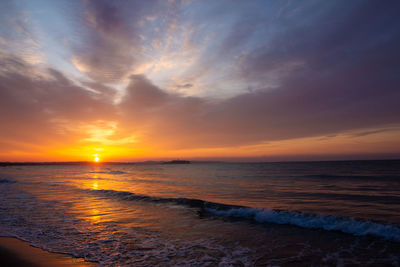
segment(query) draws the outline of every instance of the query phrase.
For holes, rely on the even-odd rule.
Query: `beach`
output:
[[[37,267],[51,267],[55,266],[68,267],[66,266],[75,267],[94,267],[98,265],[96,263],[92,263],[86,262],[82,259],[63,254],[51,253],[41,249],[30,246],[28,242],[21,241],[15,238],[4,237],[0,237],[0,266],[7,267],[22,267],[26,266]]]

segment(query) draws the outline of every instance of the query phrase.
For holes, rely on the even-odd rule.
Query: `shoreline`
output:
[[[68,254],[56,253],[49,252],[42,249],[31,246],[28,242],[12,237],[0,237],[0,265],[5,267],[10,266],[16,267],[21,266],[44,267],[59,266],[64,267],[68,266],[81,267],[93,267],[98,266],[98,263],[84,261],[84,258],[77,258],[72,256]]]

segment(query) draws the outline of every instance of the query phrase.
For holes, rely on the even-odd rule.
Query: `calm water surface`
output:
[[[339,162],[280,163],[196,163],[184,165],[154,164],[55,166],[16,166],[0,167],[0,235],[17,237],[50,251],[67,253],[108,266],[126,265],[139,266],[255,266],[330,265],[399,265],[400,233],[400,161],[345,161]]]

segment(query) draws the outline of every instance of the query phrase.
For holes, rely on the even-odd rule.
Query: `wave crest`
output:
[[[239,219],[252,220],[259,223],[270,223],[292,225],[304,228],[315,229],[321,229],[331,231],[337,231],[358,236],[363,236],[370,235],[380,237],[398,242],[400,242],[400,229],[397,225],[380,223],[367,220],[361,220],[349,217],[345,217],[330,215],[314,214],[283,210],[263,209],[254,208],[242,206],[224,204],[206,201],[198,199],[180,198],[170,198],[156,197],[144,195],[139,195],[125,191],[105,190],[99,190],[85,189],[92,193],[105,195],[119,198],[130,201],[142,201],[162,203],[169,203],[186,206],[199,209],[199,214],[203,215],[210,214],[215,216],[239,218]]]
[[[322,229],[332,231],[338,231],[359,236],[372,235],[400,242],[400,230],[397,226],[388,224],[387,225],[367,220],[359,220],[349,217],[342,217],[330,215],[312,214],[303,213],[299,212],[267,209],[245,208],[239,208],[227,210],[205,209],[214,215],[250,219],[260,223],[271,223],[293,225],[305,228],[316,229]]]

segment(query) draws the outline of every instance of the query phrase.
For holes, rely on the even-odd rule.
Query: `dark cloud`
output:
[[[132,109],[134,111],[142,111],[152,110],[156,108],[162,107],[168,99],[169,95],[165,92],[161,90],[151,83],[145,76],[141,75],[132,75],[130,84],[126,89],[126,95],[122,104],[122,105]]]
[[[262,85],[269,73],[284,73],[279,79],[279,85],[272,90],[267,87],[228,99],[214,102],[199,98],[188,98],[172,94],[167,94],[142,77],[139,83],[137,76],[128,88],[128,93],[122,104],[140,113],[147,126],[151,125],[150,138],[172,144],[181,148],[193,147],[224,146],[255,143],[267,141],[336,134],[345,131],[399,124],[400,101],[400,51],[400,17],[395,14],[400,10],[398,2],[382,5],[376,2],[362,2],[347,4],[341,2],[321,11],[319,15],[305,23],[296,26],[297,17],[291,17],[293,25],[275,36],[268,46],[257,49],[251,52],[241,67],[243,76]],[[244,37],[240,33],[238,38]]]
[[[135,77],[128,89],[128,93],[122,104],[128,121],[140,128],[145,126],[149,131],[149,139],[181,148],[193,147],[224,146],[257,143],[261,141],[267,141],[326,135],[363,128],[379,127],[391,124],[399,124],[400,107],[398,103],[400,92],[396,90],[386,91],[382,89],[382,94],[374,94],[376,86],[385,89],[393,84],[376,83],[366,79],[352,81],[354,76],[352,72],[342,73],[338,76],[321,77],[316,73],[306,80],[301,72],[294,76],[278,89],[271,91],[259,91],[240,95],[230,99],[214,102],[199,98],[187,97],[171,94],[167,94],[142,77]]]
[[[155,6],[155,1],[90,1],[85,1],[86,5],[86,10],[82,15],[85,29],[82,33],[82,38],[87,41],[78,43],[74,48],[75,53],[74,64],[91,78],[99,82],[118,82],[127,74],[131,71],[141,52],[139,33],[137,25],[142,18],[151,13],[151,9]]]
[[[398,1],[389,1],[384,4],[373,1],[337,1],[329,4],[327,8],[319,3],[312,5],[307,5],[296,15],[281,18],[278,23],[286,26],[281,28],[265,45],[251,52],[241,66],[243,76],[251,80],[261,79],[271,72],[284,69],[291,71],[290,66],[296,65],[317,70],[321,73],[331,72],[344,69],[356,65],[362,66],[367,63],[369,67],[376,67],[372,65],[379,62],[366,62],[368,60],[380,60],[379,67],[385,67],[385,72],[398,70],[389,70],[393,63],[390,57],[398,58],[399,54],[395,48],[400,41],[400,33],[399,29],[400,19],[396,14],[400,11],[400,5]],[[303,17],[313,13],[317,15]],[[390,51],[381,51],[386,49]]]
[[[54,140],[61,141],[59,136],[63,136],[63,140],[73,138],[73,136],[64,135],[60,132],[59,123],[66,123],[73,129],[79,123],[85,123],[101,119],[105,120],[110,119],[115,117],[115,109],[108,99],[103,98],[99,99],[95,94],[81,87],[75,85],[59,71],[50,68],[39,76],[33,68],[22,60],[9,54],[8,56],[6,68],[1,68],[0,73],[0,123],[2,126],[0,130],[0,135],[2,140],[18,141],[28,143],[34,143],[41,144],[50,140]]]
[[[124,115],[123,118],[127,124],[133,124],[139,129],[143,128],[152,129],[148,134],[152,135],[151,131],[155,131],[157,135],[161,133],[169,138],[173,137],[172,131],[178,134],[182,133],[183,128],[186,123],[190,124],[192,119],[198,115],[205,100],[199,98],[185,97],[177,94],[167,93],[155,86],[145,77],[141,75],[132,75],[130,83],[126,89],[126,94],[120,105]]]
[[[396,128],[382,128],[384,129],[373,130],[358,132],[353,134],[352,136],[356,137],[360,137],[367,136],[369,135],[382,133],[387,132],[399,130]]]

